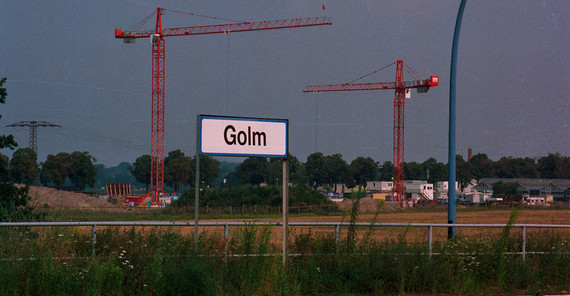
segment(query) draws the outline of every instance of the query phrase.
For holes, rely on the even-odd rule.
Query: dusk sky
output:
[[[87,151],[106,167],[133,161],[139,156],[150,153],[151,97],[151,46],[148,39],[140,39],[133,45],[114,38],[114,29],[130,30],[158,7],[166,9],[241,21],[258,21],[321,16],[328,16],[334,25],[291,29],[166,38],[166,125],[165,152],[180,149],[189,156],[195,153],[196,114],[289,119],[289,152],[304,162],[312,152],[341,153],[348,163],[358,156],[370,157],[380,162],[392,160],[393,90],[323,93],[318,95],[301,93],[306,85],[346,83],[401,59],[423,80],[434,74],[440,76],[440,85],[423,94],[412,93],[412,98],[406,102],[405,123],[405,161],[423,161],[431,157],[447,163],[449,83],[452,38],[459,1],[444,0],[426,1],[347,0],[237,1],[26,1],[0,0],[0,23],[3,39],[0,45],[0,77],[7,77],[7,103],[0,106],[0,134],[13,134],[21,147],[28,147],[29,128],[13,128],[5,126],[20,121],[46,121],[58,124],[62,128],[38,128],[38,161],[45,161],[47,155],[62,152]],[[495,160],[502,156],[538,157],[557,152],[570,157],[570,1],[480,1],[468,0],[460,36],[457,80],[457,153],[466,156],[468,147]],[[163,28],[229,23],[214,19],[167,12],[163,16]],[[394,66],[357,82],[387,82],[396,80]],[[153,18],[141,29],[150,31],[156,22]],[[14,152],[4,148],[0,153],[10,156]],[[413,80],[411,74],[404,72],[405,81]],[[219,160],[234,161],[240,160],[222,156]]]

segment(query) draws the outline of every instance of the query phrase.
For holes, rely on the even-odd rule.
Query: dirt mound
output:
[[[30,186],[29,194],[30,198],[30,206],[37,208],[47,206],[51,208],[66,208],[89,209],[106,209],[119,208],[124,207],[119,204],[113,204],[104,199],[90,196],[82,193],[78,193],[69,191],[59,190],[53,188],[37,186]]]
[[[365,197],[360,199],[358,210],[360,212],[375,212],[378,210],[378,206],[381,205],[380,210],[384,211],[397,210],[399,205],[397,203],[375,200],[371,197]],[[351,211],[353,203],[353,199],[345,199],[338,204],[340,210],[345,211]]]

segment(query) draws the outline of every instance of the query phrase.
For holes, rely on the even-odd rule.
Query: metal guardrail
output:
[[[161,227],[167,226],[176,227],[186,227],[195,226],[194,221],[184,222],[137,222],[104,221],[100,222],[0,222],[0,227],[75,227],[79,226],[86,227],[92,227],[92,256],[96,256],[97,230],[98,226],[134,226],[142,227],[146,226]],[[300,226],[309,226],[334,227],[335,231],[335,242],[338,243],[340,236],[340,227],[356,226],[357,227],[414,227],[427,228],[428,242],[428,257],[438,254],[432,252],[433,238],[433,228],[448,228],[452,224],[436,223],[361,223],[339,222],[289,222],[289,227]],[[224,237],[227,241],[229,237],[229,227],[259,226],[283,226],[282,222],[228,222],[221,221],[217,222],[199,222],[197,227],[224,227]],[[541,252],[527,252],[526,247],[526,230],[529,228],[555,228],[570,229],[570,225],[552,224],[510,224],[511,228],[521,228],[522,248],[520,252],[511,252],[511,254],[518,254],[522,256],[523,262],[527,254],[541,254]],[[502,228],[507,226],[507,224],[453,224],[453,227],[462,228]],[[457,254],[460,255],[472,255],[470,254]]]

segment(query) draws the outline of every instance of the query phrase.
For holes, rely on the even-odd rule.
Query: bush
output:
[[[200,207],[224,207],[233,206],[231,207],[251,206],[255,205],[276,207],[282,205],[282,190],[280,186],[265,186],[241,185],[228,188],[214,189],[206,189],[200,192]],[[290,206],[322,205],[327,204],[333,204],[325,196],[307,185],[294,185],[289,187],[289,196]],[[176,207],[194,206],[195,191],[189,190],[182,193],[181,198],[172,204]]]
[[[28,206],[29,195],[28,195],[29,187],[18,187],[12,183],[0,183],[0,222],[12,222],[35,221],[41,220],[42,215],[34,213],[32,208]]]

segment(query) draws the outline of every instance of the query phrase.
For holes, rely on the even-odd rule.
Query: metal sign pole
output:
[[[196,141],[196,158],[195,165],[196,163],[195,172],[195,210],[194,233],[194,239],[195,251],[198,251],[198,239],[199,237],[198,232],[199,210],[199,192],[200,186],[199,182],[200,178],[199,174],[200,144],[200,137],[201,131],[200,126],[201,124],[200,119],[200,115],[198,115],[197,118]]]
[[[289,201],[288,189],[289,177],[289,162],[288,158],[283,158],[283,183],[282,187],[283,195],[283,252],[282,257],[283,267],[287,266],[286,265],[288,248],[288,215],[289,209],[288,211]]]

